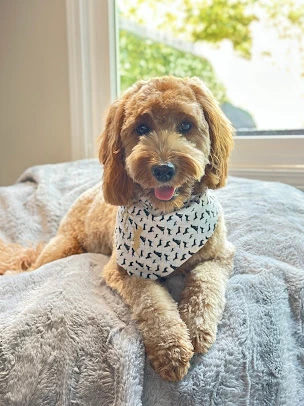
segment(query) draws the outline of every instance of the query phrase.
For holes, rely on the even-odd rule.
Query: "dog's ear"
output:
[[[130,177],[127,174],[125,168],[125,160],[124,151],[121,139],[121,132],[124,119],[124,110],[125,98],[122,98],[113,103],[109,109],[106,118],[105,128],[100,138],[99,159],[104,168],[103,179],[103,194],[106,202],[113,205],[127,205],[132,198],[134,188],[134,184]]]
[[[213,189],[219,188],[225,185],[228,172],[228,161],[231,150],[233,146],[233,135],[234,131],[230,122],[219,107],[218,103],[210,91],[199,78],[194,77],[187,79],[196,96],[197,100],[200,104],[203,110],[204,115],[209,127],[209,131],[211,144],[211,150],[209,158],[209,163],[205,170],[205,174],[203,178],[203,183],[210,188]]]

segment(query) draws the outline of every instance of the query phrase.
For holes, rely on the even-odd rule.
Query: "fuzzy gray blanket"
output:
[[[0,406],[41,406],[64,405],[105,406],[158,406],[281,405],[296,406],[304,403],[304,193],[292,187],[282,184],[231,178],[225,188],[216,192],[224,208],[230,239],[237,248],[234,273],[229,282],[227,292],[227,303],[216,342],[205,356],[195,355],[188,375],[179,383],[166,383],[152,370],[145,358],[143,343],[126,307],[118,295],[106,286],[101,277],[101,270],[107,258],[101,255],[85,254],[71,257],[46,265],[34,272],[0,277]],[[89,160],[63,164],[39,166],[28,169],[14,186],[0,188],[0,239],[24,244],[46,241],[55,234],[59,221],[79,194],[100,180],[101,170],[96,160]],[[168,288],[177,299],[183,280],[172,277],[167,280]]]

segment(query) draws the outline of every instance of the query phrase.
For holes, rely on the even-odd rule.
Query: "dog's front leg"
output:
[[[232,269],[233,262],[231,257],[223,259],[208,260],[196,266],[192,271],[187,274],[185,287],[182,293],[179,305],[179,309],[181,317],[188,327],[195,353],[206,353],[210,348],[216,339],[217,327],[222,315],[225,304],[225,292],[227,280]]]
[[[171,381],[177,381],[183,378],[186,374],[190,365],[189,362],[193,355],[193,348],[189,337],[189,333],[185,324],[181,319],[178,310],[177,304],[165,289],[157,282],[135,276],[130,276],[120,267],[116,263],[114,254],[104,269],[103,275],[107,284],[119,293],[131,309],[133,319],[136,320],[138,328],[142,334],[147,355],[154,369],[165,379]]]

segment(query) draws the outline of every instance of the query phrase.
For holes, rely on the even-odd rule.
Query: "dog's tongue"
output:
[[[165,186],[165,187],[156,188],[154,189],[154,193],[157,199],[167,201],[171,199],[173,195],[175,190],[174,187]]]

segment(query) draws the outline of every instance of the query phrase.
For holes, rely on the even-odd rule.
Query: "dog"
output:
[[[93,187],[78,198],[61,222],[56,236],[45,246],[29,269],[34,270],[47,263],[65,257],[86,252],[102,253],[111,256],[103,271],[103,276],[107,285],[117,291],[128,305],[142,335],[148,357],[155,371],[165,380],[179,381],[187,374],[193,353],[206,353],[215,341],[218,323],[222,315],[225,303],[225,286],[233,267],[234,246],[226,240],[226,230],[222,209],[212,191],[225,185],[229,155],[233,145],[233,128],[220,109],[215,99],[204,83],[197,78],[158,77],[138,82],[125,92],[110,108],[106,118],[105,129],[100,139],[99,158],[104,167],[103,182]],[[185,284],[179,303],[175,302],[166,289],[159,283],[159,279],[178,272],[185,274]]]

